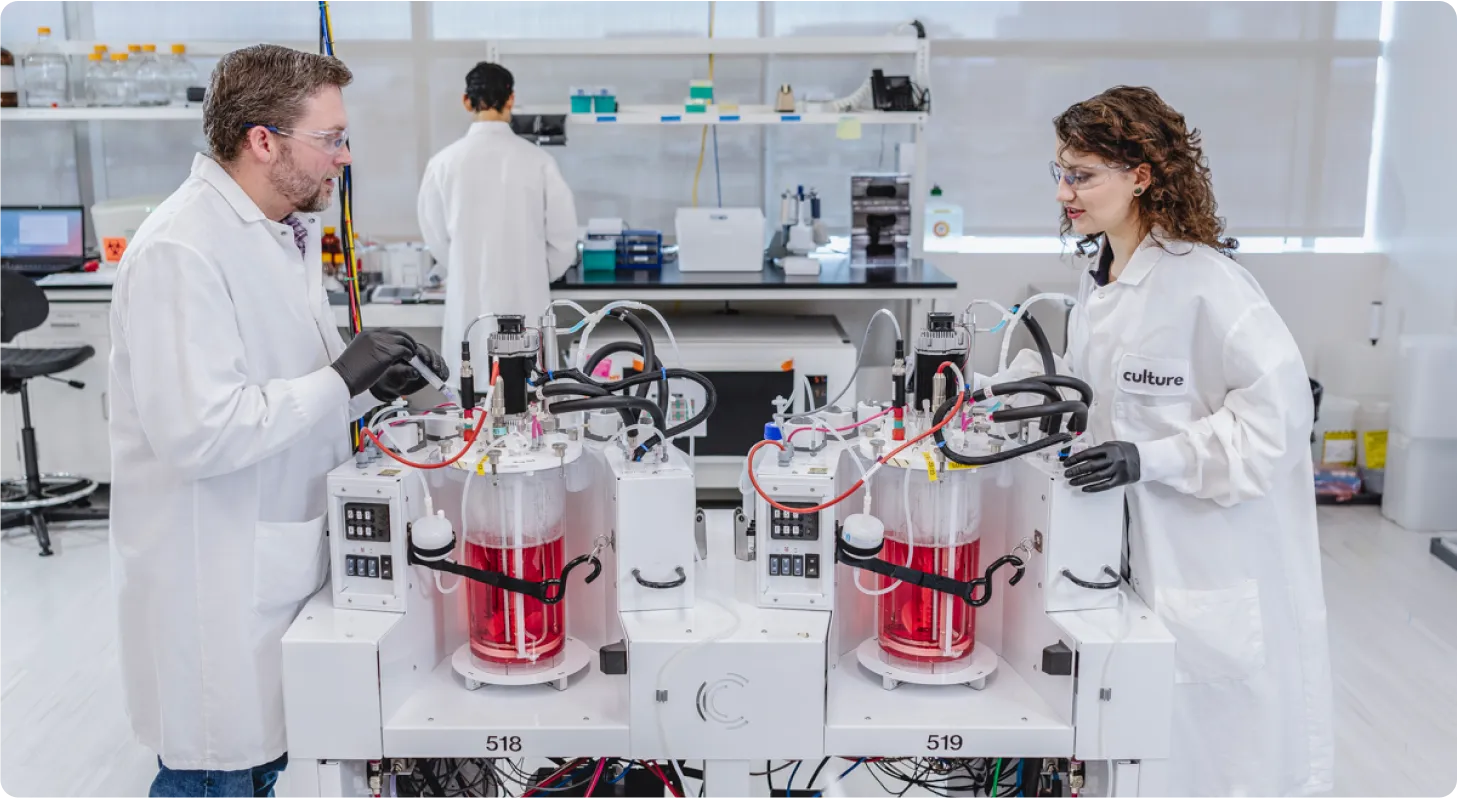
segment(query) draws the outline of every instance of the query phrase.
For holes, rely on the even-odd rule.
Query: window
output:
[[[1119,83],[1153,86],[1203,132],[1221,209],[1235,235],[1307,238],[1362,235],[1373,117],[1379,2],[1165,2],[721,2],[713,6],[715,37],[911,35],[905,22],[921,19],[931,39],[932,117],[926,128],[928,177],[965,210],[966,233],[982,236],[1055,236],[1058,219],[1045,166],[1052,153],[1051,118],[1070,104]],[[465,73],[487,54],[487,39],[574,39],[707,36],[710,3],[682,2],[448,2],[334,2],[331,7],[338,47],[356,77],[346,96],[353,124],[357,223],[361,234],[383,238],[416,238],[415,195],[427,158],[463,133],[471,120],[459,105]],[[826,224],[837,233],[848,224],[848,183],[852,172],[895,170],[898,146],[911,140],[911,127],[864,125],[858,139],[837,139],[833,125],[799,129],[722,127],[704,139],[701,126],[610,128],[573,126],[568,146],[551,150],[576,194],[580,220],[608,215],[671,234],[674,209],[691,203],[696,173],[699,203],[763,207],[772,227],[781,191],[800,185],[819,189]],[[186,175],[191,152],[206,148],[199,127],[186,123],[101,123],[99,137],[61,124],[5,125],[3,156],[7,202],[52,202],[170,192]],[[279,41],[309,48],[317,35],[317,6],[311,2],[102,2],[14,2],[3,9],[5,42],[19,55],[41,23],[63,32],[68,14],[109,44]],[[612,86],[623,104],[678,104],[692,79],[708,77],[706,57],[521,56],[502,57],[516,75],[519,106],[563,108],[574,86]],[[714,74],[718,99],[766,105],[782,83],[811,100],[850,95],[877,66],[892,74],[912,74],[911,55],[735,57],[716,58]],[[76,188],[78,148],[90,147],[91,187]],[[216,59],[195,58],[204,74]]]

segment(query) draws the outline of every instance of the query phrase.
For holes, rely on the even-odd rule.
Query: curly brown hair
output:
[[[1225,220],[1217,216],[1208,163],[1203,153],[1200,130],[1188,128],[1184,116],[1165,103],[1151,88],[1116,86],[1090,99],[1075,104],[1052,120],[1063,152],[1068,150],[1102,157],[1107,163],[1132,167],[1147,163],[1152,173],[1149,189],[1134,199],[1145,236],[1156,229],[1163,232],[1154,239],[1161,248],[1166,240],[1204,244],[1230,256],[1239,245],[1235,238],[1224,238]],[[1076,245],[1081,254],[1090,255],[1097,250],[1100,233],[1083,237]],[[1071,219],[1061,213],[1061,234],[1065,239],[1072,230]]]

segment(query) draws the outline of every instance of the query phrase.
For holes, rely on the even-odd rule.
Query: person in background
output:
[[[531,327],[550,301],[549,285],[562,276],[577,258],[578,227],[573,196],[553,158],[541,148],[515,135],[509,125],[515,101],[513,74],[498,64],[481,62],[468,72],[462,104],[475,120],[465,136],[435,155],[426,167],[418,198],[418,219],[425,243],[446,272],[446,303],[442,337],[444,353],[453,372],[460,371],[460,345],[466,326],[483,313],[525,315]],[[474,328],[470,349],[478,356],[485,351],[485,339],[494,326],[484,322]]]
[[[151,796],[267,796],[287,762],[281,668],[281,638],[306,599],[325,582],[325,475],[351,457],[348,424],[374,405],[420,390],[426,382],[405,362],[417,355],[444,376],[440,356],[397,330],[370,330],[344,344],[322,289],[319,211],[326,210],[342,169],[350,160],[347,117],[341,91],[353,77],[340,60],[281,47],[260,44],[226,54],[212,73],[202,118],[211,154],[195,156],[190,177],[138,229],[119,266],[111,308],[110,439],[113,458],[110,541],[126,707],[136,734],[160,758]]]
[[[1238,242],[1225,238],[1199,133],[1150,89],[1119,86],[1071,107],[1053,121],[1057,140],[1051,175],[1056,180],[1062,234],[1076,233],[1081,254],[1095,256],[1094,267],[1082,275],[1077,303],[1068,320],[1068,353],[1058,366],[1089,383],[1093,392],[1089,429],[1092,446],[1065,459],[1070,484],[1092,492],[1127,485],[1127,563],[1124,575],[1176,638],[1174,706],[1167,790],[1171,795],[1290,795],[1329,791],[1333,768],[1332,691],[1310,451],[1313,405],[1307,373],[1297,344],[1253,277],[1230,257]],[[1038,357],[1025,350],[997,381],[1042,372]]]

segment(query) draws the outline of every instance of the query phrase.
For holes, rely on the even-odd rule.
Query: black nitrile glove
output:
[[[1065,474],[1071,486],[1082,487],[1083,492],[1100,492],[1116,487],[1136,483],[1140,478],[1140,460],[1136,444],[1123,441],[1114,441],[1093,447],[1068,457],[1064,462]]]
[[[331,366],[341,377],[348,388],[351,397],[358,395],[375,384],[393,365],[407,361],[415,355],[417,345],[409,335],[399,330],[385,328],[364,331],[357,334]]]
[[[401,362],[389,367],[381,378],[370,388],[370,393],[383,402],[391,402],[400,397],[413,394],[427,387],[428,381],[408,362]],[[447,381],[450,376],[448,366],[442,357],[431,348],[423,344],[415,343],[415,355],[443,381]]]

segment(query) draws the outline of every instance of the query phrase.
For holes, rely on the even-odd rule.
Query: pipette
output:
[[[426,379],[428,383],[450,401],[459,404],[460,400],[455,391],[434,372],[416,355],[408,362],[422,376]]]

